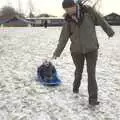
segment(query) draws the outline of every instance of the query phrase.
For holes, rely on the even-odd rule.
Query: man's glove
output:
[[[57,59],[57,56],[53,55],[52,58],[53,59]]]

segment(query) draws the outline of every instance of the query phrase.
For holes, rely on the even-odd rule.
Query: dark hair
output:
[[[74,0],[63,0],[62,4],[63,8],[68,8],[74,6],[75,4]]]

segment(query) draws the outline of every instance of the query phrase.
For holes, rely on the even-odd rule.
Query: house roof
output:
[[[28,20],[37,20],[46,19],[50,20],[48,19],[65,19],[62,17],[40,17],[38,18],[25,18]]]
[[[15,16],[11,18],[5,18],[7,19],[4,18],[0,19],[0,24],[9,23],[9,22],[19,20],[20,22],[27,23],[31,23],[31,22],[25,19],[18,16]]]
[[[116,13],[112,12],[114,13],[111,13],[105,16],[105,17],[112,16],[116,16],[120,17],[120,15]]]

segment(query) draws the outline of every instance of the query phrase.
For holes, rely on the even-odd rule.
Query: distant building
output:
[[[6,19],[0,19],[0,26],[3,27],[4,25],[3,24],[8,20]]]
[[[28,25],[32,23],[23,18],[17,17],[19,16],[14,16],[14,17],[7,19],[8,18],[4,19],[0,19],[0,23],[2,26],[13,27],[21,27],[28,26],[30,26]]]
[[[119,15],[115,13],[110,13],[112,14],[107,15],[104,17],[108,22],[110,25],[120,25],[120,15]]]
[[[44,26],[45,20],[47,22],[47,26],[62,26],[63,25],[65,21],[64,22],[64,18],[50,17],[41,17],[39,18],[26,18],[26,20],[32,22],[33,24],[31,25],[36,26]]]

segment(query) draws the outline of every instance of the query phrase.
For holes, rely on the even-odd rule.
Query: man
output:
[[[92,8],[91,7],[80,4],[74,4],[76,3],[72,0],[64,0],[62,4],[63,7],[66,12],[65,19],[66,21],[64,25],[63,26],[57,47],[53,55],[54,60],[55,59],[60,56],[60,55],[65,47],[66,43],[70,37],[71,43],[70,49],[72,58],[76,68],[75,71],[75,79],[73,83],[73,93],[79,93],[79,89],[81,82],[83,69],[84,67],[84,62],[86,58],[87,67],[88,79],[88,86],[89,100],[89,104],[92,105],[97,105],[99,104],[98,99],[98,89],[96,81],[96,63],[98,55],[98,50],[99,46],[96,34],[95,28],[95,24],[96,24],[100,25],[109,37],[112,37],[114,34],[114,32],[110,26],[101,15]]]

